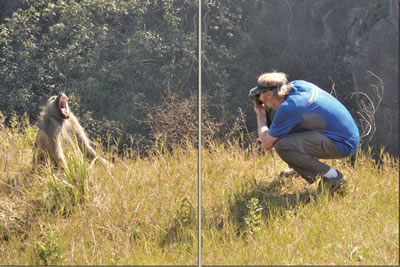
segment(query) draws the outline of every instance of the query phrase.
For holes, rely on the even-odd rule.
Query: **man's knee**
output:
[[[277,153],[280,154],[284,152],[284,151],[288,151],[289,150],[288,143],[286,139],[287,138],[281,138],[279,139],[275,142],[274,147]]]
[[[289,160],[291,157],[291,150],[286,138],[281,138],[276,141],[274,146],[275,150],[280,157],[285,161]]]

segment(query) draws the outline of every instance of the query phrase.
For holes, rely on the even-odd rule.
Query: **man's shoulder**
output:
[[[300,85],[304,84],[308,84],[310,83],[304,80],[292,80],[294,81],[290,81],[289,84]]]
[[[277,114],[278,112],[280,116],[293,116],[293,113],[295,113],[299,111],[299,100],[294,96],[288,96],[279,107],[277,111]]]
[[[281,106],[285,109],[291,110],[295,110],[298,108],[303,107],[306,103],[307,99],[311,97],[311,91],[307,88],[300,87],[295,85],[286,97]]]
[[[311,89],[315,87],[316,87],[320,88],[318,86],[310,82],[303,80],[294,80],[288,83],[294,86],[295,90],[307,90]]]

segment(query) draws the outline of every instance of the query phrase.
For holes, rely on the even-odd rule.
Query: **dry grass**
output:
[[[197,149],[189,144],[167,149],[161,137],[146,158],[133,149],[125,151],[124,156],[115,155],[109,149],[104,156],[109,160],[114,157],[113,168],[97,163],[90,168],[71,152],[68,158],[69,170],[65,172],[46,168],[39,174],[31,173],[32,147],[37,129],[23,120],[15,122],[11,128],[0,129],[0,265],[70,264],[75,265],[95,264],[154,265],[197,265]],[[358,153],[354,168],[345,160],[328,161],[332,166],[341,170],[349,179],[350,186],[345,195],[318,194],[315,185],[308,185],[300,178],[280,178],[276,174],[287,166],[273,153],[257,153],[255,148],[244,150],[238,144],[224,145],[210,141],[202,156],[202,219],[202,264],[243,265],[247,264],[276,265],[294,264],[385,265],[398,264],[399,238],[399,200],[398,159],[383,153],[381,165],[377,165],[369,153]]]
[[[316,184],[310,185],[300,178],[278,178],[278,172],[288,166],[276,155],[268,153],[264,155],[250,154],[235,146],[227,146],[220,145],[211,150],[204,152],[202,159],[203,171],[203,199],[202,204],[204,215],[202,236],[203,236],[202,260],[203,264],[266,265],[290,265],[312,264],[323,265],[327,264],[342,265],[352,264],[359,265],[399,264],[399,200],[398,159],[382,153],[383,164],[378,166],[368,153],[358,154],[354,169],[347,160],[326,161],[332,166],[341,170],[349,179],[349,188],[344,195],[330,195],[326,193],[318,193]],[[262,208],[259,220],[255,215],[252,224],[246,223],[244,218],[248,218],[257,209],[250,206],[252,199],[258,199],[258,208]],[[257,227],[258,223],[259,231],[249,231],[250,226]]]

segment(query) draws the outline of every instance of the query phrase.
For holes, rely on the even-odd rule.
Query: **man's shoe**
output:
[[[347,183],[347,178],[339,171],[336,172],[338,173],[337,177],[333,178],[329,178],[323,177],[322,178],[319,185],[319,189],[322,190],[322,187],[325,191],[329,191],[331,193],[337,192],[344,188]]]
[[[287,177],[285,178],[295,176],[298,174],[294,169],[291,168],[287,168],[289,169],[286,169],[280,172],[279,175],[281,177]]]

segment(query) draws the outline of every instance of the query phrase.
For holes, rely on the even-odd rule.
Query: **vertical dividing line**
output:
[[[202,266],[201,257],[202,257],[201,250],[202,246],[201,229],[201,225],[202,218],[201,214],[202,210],[201,182],[202,173],[201,170],[201,159],[202,145],[201,141],[202,134],[201,130],[202,126],[201,115],[201,95],[202,83],[201,85],[202,77],[202,63],[201,59],[202,49],[202,41],[201,36],[202,30],[201,25],[202,15],[201,10],[202,4],[202,0],[198,0],[198,266]]]

